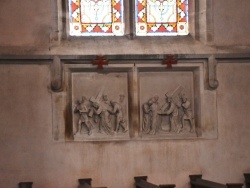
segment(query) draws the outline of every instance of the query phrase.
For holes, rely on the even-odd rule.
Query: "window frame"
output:
[[[139,13],[138,10],[138,5],[140,5],[144,7],[143,9],[145,10],[145,17],[147,20],[148,8],[148,4],[147,0],[145,0],[146,2],[145,6],[137,0],[133,0],[136,1],[134,6],[135,14],[135,20],[134,18],[135,26],[135,35],[138,36],[185,36],[189,34],[189,0],[184,0],[186,1],[180,4],[183,5],[184,3],[184,10],[185,14],[187,12],[187,15],[185,19],[187,21],[183,22],[179,22],[178,18],[180,17],[178,10],[180,7],[181,6],[177,4],[182,0],[175,0],[176,2],[175,8],[176,10],[176,21],[171,23],[172,22],[165,22],[151,23],[146,20],[144,22],[141,18],[137,18],[140,17],[137,15],[143,11],[141,9]],[[168,24],[171,28],[171,25],[175,25],[176,23],[176,31],[172,32],[172,31],[164,31],[162,32],[158,31],[159,28],[154,32],[150,32],[148,28],[151,25],[153,25],[157,27],[156,25],[158,25],[158,27],[163,27],[166,30],[168,29],[163,25]],[[178,28],[182,26],[183,28],[183,30],[182,30]],[[140,27],[145,28],[141,30],[140,31]],[[186,25],[187,23],[187,27]]]
[[[82,7],[81,1],[83,0],[76,0],[79,1],[75,3],[74,0],[68,0],[68,10],[69,20],[68,18],[69,24],[69,35],[72,36],[81,37],[81,36],[85,37],[92,36],[124,36],[125,27],[124,16],[124,0],[119,0],[119,3],[117,3],[118,7],[113,6],[113,0],[109,1],[110,5],[109,7],[111,12],[108,13],[110,13],[110,17],[108,18],[112,19],[108,22],[93,22],[85,23],[81,20],[83,15],[82,16],[81,10],[87,7],[83,6]],[[116,16],[115,12],[112,12],[115,10],[120,13],[118,18],[117,20],[113,20]],[[79,20],[76,20],[76,15],[80,15]],[[74,12],[72,9],[72,4],[74,4]],[[96,27],[98,29],[99,27],[100,31],[95,31]],[[87,32],[88,29],[93,29],[89,32]],[[86,29],[86,31],[83,31],[82,27]],[[80,12],[76,13],[77,9]],[[103,29],[107,29],[104,32]],[[119,10],[120,7],[120,12]]]
[[[189,0],[189,14],[188,12],[189,18],[189,34],[184,36],[135,36],[135,29],[135,0],[124,0],[124,19],[125,27],[124,36],[118,36],[120,38],[131,39],[142,38],[149,39],[147,38],[163,37],[167,39],[172,38],[191,38],[194,40],[198,40],[206,44],[211,45],[213,44],[213,3],[209,0],[200,1],[198,0]],[[66,40],[67,41],[76,39],[79,40],[84,40],[84,38],[91,38],[95,37],[100,38],[104,36],[83,36],[77,37],[69,35],[69,23],[68,0],[58,0],[53,2],[51,6],[53,10],[52,15],[52,28],[50,40],[51,42],[51,46],[55,46],[60,45],[61,42]],[[112,37],[116,38],[117,36],[106,36],[108,37]]]

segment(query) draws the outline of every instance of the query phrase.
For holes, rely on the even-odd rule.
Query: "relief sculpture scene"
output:
[[[165,93],[165,103],[159,103],[159,97],[160,96],[156,95],[148,99],[148,101],[142,105],[143,116],[142,125],[142,133],[147,134],[154,135],[158,133],[172,133],[176,134],[183,133],[188,133],[186,132],[194,133],[195,129],[192,106],[191,100],[187,98],[183,87],[179,86],[173,93],[169,92]]]
[[[163,72],[139,72],[139,90],[138,97],[139,117],[134,113],[129,112],[129,105],[131,101],[129,101],[128,76],[127,72],[101,74],[92,72],[84,72],[82,73],[73,73],[70,81],[72,89],[71,96],[72,136],[75,141],[88,140],[92,141],[99,140],[127,140],[131,138],[135,132],[143,138],[157,138],[180,137],[182,138],[197,137],[198,128],[196,128],[194,93],[194,85],[193,72],[173,72],[166,74]],[[137,119],[139,122],[132,121]]]
[[[78,140],[85,139],[89,140],[101,138],[103,139],[107,138],[126,137],[128,136],[128,126],[127,97],[123,91],[127,92],[126,91],[126,82],[120,81],[125,84],[114,83],[113,88],[108,85],[113,83],[106,84],[107,78],[104,76],[100,82],[105,84],[99,84],[99,79],[97,82],[95,74],[95,78],[93,83],[91,83],[95,85],[94,89],[88,90],[88,85],[86,82],[83,86],[79,86],[83,88],[81,89],[75,90],[75,97],[73,93],[72,105],[73,127],[73,133],[74,139]],[[114,92],[114,90],[122,91],[120,93]],[[92,79],[93,75],[89,78]],[[75,83],[75,85],[79,83]]]
[[[140,132],[142,137],[158,137],[160,138],[168,136],[178,136],[180,137],[185,136],[190,137],[188,136],[194,137],[196,136],[196,132],[194,115],[193,84],[193,77],[192,73],[178,73],[178,72],[170,74],[158,73],[151,73],[141,72],[140,75]],[[153,77],[154,74],[154,80]]]

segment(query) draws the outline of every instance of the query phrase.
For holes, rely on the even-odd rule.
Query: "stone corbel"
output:
[[[62,91],[63,87],[62,86],[63,84],[62,79],[63,81],[62,64],[60,58],[58,56],[54,56],[53,60],[51,64],[51,90],[55,92],[59,92]]]
[[[218,80],[216,78],[216,71],[217,61],[214,55],[213,55],[209,57],[208,60],[208,86],[210,90],[214,90],[218,88],[219,84]]]

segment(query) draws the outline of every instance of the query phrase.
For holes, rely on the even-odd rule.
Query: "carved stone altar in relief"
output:
[[[196,136],[195,129],[194,113],[193,90],[193,77],[192,72],[188,72],[184,73],[180,72],[172,72],[167,74],[158,72],[159,73],[140,72],[140,95],[141,103],[140,107],[141,115],[140,121],[141,127],[141,133],[142,137],[153,136],[192,136]]]
[[[107,139],[118,138],[120,139],[129,137],[128,130],[129,130],[128,123],[128,94],[127,73],[110,73],[106,74],[90,73],[76,73],[72,75],[72,109],[73,131],[74,140],[95,140],[109,138]]]

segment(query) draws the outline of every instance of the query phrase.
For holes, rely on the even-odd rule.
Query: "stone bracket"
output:
[[[218,88],[219,84],[218,80],[216,78],[216,72],[217,60],[216,60],[214,55],[213,55],[209,57],[208,60],[208,88],[211,90],[216,90]]]
[[[54,56],[53,60],[51,64],[51,90],[55,92],[59,92],[62,91],[63,87],[63,75],[61,59],[58,56]]]

